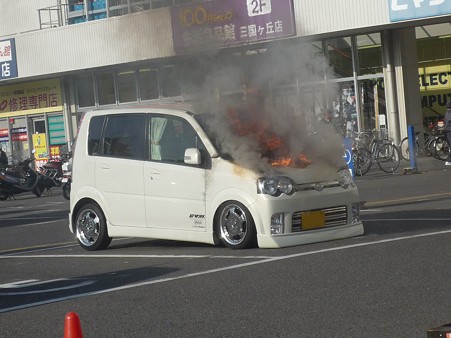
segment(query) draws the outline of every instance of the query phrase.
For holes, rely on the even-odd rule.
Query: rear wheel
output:
[[[70,182],[69,182],[62,184],[62,189],[63,197],[68,200],[70,199],[70,184],[71,186]]]
[[[372,165],[372,157],[370,152],[364,148],[357,148],[357,149],[353,151],[353,162],[355,175],[360,176],[362,176],[366,174],[370,169]]]
[[[36,197],[40,197],[42,193],[42,192],[37,185],[34,189],[33,187],[32,193],[35,194]]]
[[[242,249],[255,244],[256,240],[256,233],[254,221],[248,209],[242,204],[236,201],[229,201],[224,203],[219,207],[215,223],[217,226],[217,235],[225,246],[234,249]]]
[[[83,206],[81,208],[77,214],[75,225],[75,231],[79,244],[85,249],[90,251],[106,249],[111,242],[112,239],[108,235],[105,217],[102,211],[96,204],[91,203]]]
[[[440,137],[437,137],[434,145],[434,149],[436,156],[436,158],[442,160],[442,161],[446,161],[449,153],[450,151],[449,145],[446,139],[446,137],[442,136],[438,136]]]

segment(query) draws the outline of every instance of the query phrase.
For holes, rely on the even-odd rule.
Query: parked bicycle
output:
[[[354,171],[357,176],[364,176],[371,168],[374,161],[376,163],[379,169],[387,173],[394,173],[400,165],[400,153],[398,148],[393,141],[375,131],[364,131],[366,132],[355,133],[353,151]]]
[[[419,139],[421,132],[415,132],[415,152],[416,156],[421,154],[423,155],[432,156],[437,159],[444,161],[446,160],[450,150],[446,139],[446,135],[443,128],[438,128],[436,127],[430,130],[426,129],[423,132],[424,142],[424,146],[420,148]],[[409,141],[408,137],[404,137],[401,141],[399,146],[401,153],[402,158],[407,161],[410,161],[410,156]]]

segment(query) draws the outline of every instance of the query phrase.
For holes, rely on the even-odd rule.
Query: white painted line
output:
[[[451,233],[451,229],[450,230],[442,231],[394,238],[371,242],[360,243],[356,244],[312,251],[293,254],[284,256],[272,257],[267,259],[239,264],[187,274],[180,276],[152,280],[108,289],[89,292],[63,297],[45,300],[45,301],[38,302],[0,309],[0,313],[8,312],[52,303],[69,300],[77,298],[90,296],[139,287],[168,282],[204,275],[212,274],[225,271],[243,268],[251,266],[300,257],[329,252],[349,249],[387,243],[401,241],[416,238],[427,237]]]
[[[43,225],[52,223],[61,222],[62,222],[62,219],[56,219],[56,220],[33,223],[29,223],[20,225],[15,225],[14,228],[28,227],[30,226]],[[35,218],[30,218],[33,219]],[[3,220],[5,219],[0,219]]]
[[[208,255],[150,255],[152,254],[146,255],[147,254],[139,255],[118,255],[114,254],[108,255],[109,254],[104,255],[94,254],[90,255],[86,254],[75,255],[45,255],[47,254],[39,255],[26,255],[17,254],[11,255],[0,256],[0,259],[23,258],[207,258],[230,259],[269,259],[275,256],[230,256]]]
[[[23,295],[40,294],[44,293],[53,292],[78,288],[84,287],[96,283],[96,281],[94,280],[90,280],[86,281],[83,281],[76,284],[60,287],[49,289],[38,290],[30,291],[8,292],[0,292],[0,296],[14,296]]]
[[[388,221],[392,222],[399,221],[451,221],[451,218],[378,218],[376,219],[363,219],[362,222],[377,222],[384,221],[384,222]]]

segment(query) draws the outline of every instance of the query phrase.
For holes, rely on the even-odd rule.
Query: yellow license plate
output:
[[[324,227],[325,223],[325,215],[324,211],[310,211],[306,212],[302,212],[301,219],[302,223],[302,230],[306,230]]]

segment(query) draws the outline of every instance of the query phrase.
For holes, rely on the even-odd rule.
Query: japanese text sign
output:
[[[15,45],[15,39],[9,39],[7,40],[0,40],[0,80],[11,78],[14,78],[18,76],[16,56]]]
[[[0,89],[0,117],[6,112],[5,116],[10,116],[23,115],[31,113],[61,111],[63,107],[62,106],[61,89],[59,79],[30,82],[17,85],[1,86]]]
[[[171,8],[171,15],[174,47],[175,52],[224,46],[275,39],[295,35],[295,24],[292,0],[214,0],[200,3],[180,6]]]

